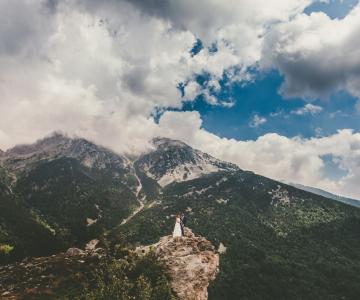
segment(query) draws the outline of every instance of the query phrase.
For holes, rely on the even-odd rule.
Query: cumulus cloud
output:
[[[255,114],[249,124],[250,127],[255,128],[259,127],[261,125],[265,124],[267,121],[268,120],[264,117],[262,117],[257,114]]]
[[[221,0],[223,1],[214,0],[210,1],[204,0],[193,1],[189,0],[176,1],[168,0],[157,0],[153,1],[141,0],[127,0],[141,9],[144,13],[162,18],[170,21],[176,27],[181,29],[185,28],[193,32],[206,44],[212,44],[216,39],[220,40],[223,39],[231,42],[237,50],[243,54],[242,57],[253,58],[259,55],[258,46],[261,41],[261,36],[265,31],[267,26],[275,22],[284,21],[299,13],[313,1],[306,0],[279,0],[275,2],[267,2],[260,0]]]
[[[12,56],[20,54],[29,56],[32,55],[37,55],[42,43],[46,41],[47,34],[51,33],[54,28],[54,25],[43,2],[38,0],[30,1],[15,0],[13,1],[1,1],[0,4],[1,19],[0,34],[1,39],[0,48],[0,53],[1,57]]]
[[[177,86],[181,81],[190,80],[193,75],[193,68],[189,51],[196,40],[194,35],[187,31],[172,31],[171,26],[163,21],[144,16],[130,5],[125,3],[122,10],[114,11],[109,7],[101,7],[91,13],[83,9],[81,4],[70,1],[58,3],[55,14],[46,9],[44,1],[2,1],[0,14],[6,16],[12,11],[8,18],[9,30],[1,26],[0,33],[1,42],[0,65],[0,102],[2,114],[0,125],[3,133],[0,146],[7,148],[18,142],[29,142],[50,132],[58,129],[100,140],[105,143],[114,138],[119,141],[114,145],[117,150],[125,150],[121,140],[132,141],[146,137],[154,123],[149,117],[156,107],[180,107],[182,99]],[[16,12],[26,15],[25,21],[19,21]],[[13,40],[21,40],[21,45],[14,44]],[[28,37],[22,40],[23,35]]]
[[[250,80],[245,68],[257,63],[261,54],[261,45],[264,33],[270,24],[287,20],[301,11],[310,1],[303,0],[279,1],[272,5],[249,0],[237,1],[232,0],[220,1],[140,1],[110,0],[106,1],[84,0],[57,1],[53,0],[6,0],[0,2],[0,40],[0,102],[2,113],[0,124],[3,135],[0,146],[7,148],[18,142],[29,142],[54,130],[60,129],[89,137],[106,137],[116,133],[119,140],[133,141],[136,137],[126,135],[127,129],[116,131],[110,128],[128,128],[133,123],[152,122],[150,117],[156,109],[180,108],[184,100],[193,100],[198,95],[203,95],[205,100],[212,105],[233,106],[233,100],[219,101],[216,96],[224,73],[234,81]],[[198,38],[202,39],[205,46],[196,56],[189,53]],[[196,75],[206,73],[210,80],[200,88],[196,82]],[[177,86],[181,83],[186,85],[184,98]],[[115,148],[122,151],[125,143],[118,143]],[[209,45],[215,45],[216,51],[210,50]],[[104,128],[110,131],[104,134]]]
[[[320,106],[314,105],[310,103],[307,104],[303,106],[305,107],[300,108],[296,110],[291,111],[291,114],[300,115],[305,115],[309,114],[314,115],[319,113],[324,109]]]
[[[360,62],[359,58],[360,40],[360,5],[358,3],[344,19],[332,19],[322,12],[309,14],[299,14],[293,20],[276,25],[268,32],[264,44],[262,62],[264,66],[272,66],[278,69],[284,74],[285,78],[281,91],[286,97],[301,97],[309,99],[320,98],[326,98],[336,90],[347,90],[357,97],[360,97]]]

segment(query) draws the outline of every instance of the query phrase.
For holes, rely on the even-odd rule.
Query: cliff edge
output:
[[[183,300],[204,300],[208,299],[208,293],[207,289],[211,281],[215,279],[219,268],[219,255],[210,241],[203,237],[194,235],[190,229],[186,229],[184,237],[174,239],[171,235],[162,237],[158,243],[148,246],[142,246],[135,249],[139,253],[146,253],[149,251],[154,251],[159,260],[164,263],[171,281],[171,286],[174,292]]]

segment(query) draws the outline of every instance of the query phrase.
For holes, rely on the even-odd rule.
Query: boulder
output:
[[[80,256],[85,255],[85,251],[82,250],[78,248],[73,247],[71,248],[70,248],[66,251],[66,255],[69,256]]]
[[[85,251],[93,251],[95,250],[97,245],[98,245],[99,241],[98,239],[94,239],[90,241],[86,244],[85,249]]]

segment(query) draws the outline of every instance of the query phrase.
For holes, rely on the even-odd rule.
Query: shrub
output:
[[[142,257],[130,252],[128,256],[118,260],[112,258],[100,265],[93,275],[93,281],[87,286],[80,299],[106,300],[111,299],[128,300],[132,299],[153,300],[175,300],[176,298],[172,293],[168,279],[165,274],[164,268],[156,259],[152,252]]]

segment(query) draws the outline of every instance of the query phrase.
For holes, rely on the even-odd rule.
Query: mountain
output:
[[[55,134],[30,145],[17,146],[5,152],[0,159],[0,180],[9,192],[8,200],[2,200],[2,204],[6,206],[8,210],[16,211],[14,204],[28,214],[27,219],[48,232],[58,241],[56,249],[64,249],[72,245],[81,245],[105,230],[121,222],[138,205],[137,192],[140,184],[130,160],[103,147],[94,144],[86,140],[77,138],[72,139],[59,134]],[[22,222],[22,217],[18,223],[15,219],[10,222],[7,215],[2,215],[4,222],[0,225],[1,243],[15,247],[12,253],[16,257],[39,254],[34,249],[30,251],[29,245],[23,245],[23,235],[30,235],[31,226],[23,229],[23,233],[15,233],[9,229]],[[51,246],[45,248],[56,250]]]
[[[173,140],[166,138],[155,138],[152,142],[154,146],[153,150],[141,156],[136,163],[138,168],[148,177],[154,180],[162,187],[164,187],[174,182],[179,182],[191,180],[200,177],[202,175],[226,170],[231,171],[240,169],[236,165],[219,160],[207,154],[192,148],[181,141]]]
[[[345,197],[344,197],[330,193],[321,189],[316,188],[303,185],[294,183],[288,183],[291,185],[299,189],[301,189],[310,192],[314,194],[320,195],[327,198],[335,200],[341,202],[360,208],[360,200],[353,199]]]
[[[93,169],[104,170],[107,172],[112,172],[112,176],[120,179],[122,183],[128,185],[132,190],[137,183],[133,181],[134,173],[131,166],[131,162],[124,156],[115,153],[103,147],[94,144],[84,139],[80,138],[71,139],[61,134],[56,133],[48,137],[38,141],[34,144],[26,145],[20,145],[6,151],[1,157],[2,164],[12,175],[22,175],[21,173],[32,168],[41,163],[63,158],[72,159],[76,160],[85,167]]]
[[[220,258],[220,273],[209,288],[209,299],[355,299],[360,290],[354,278],[360,279],[357,272],[360,271],[360,243],[357,237],[360,229],[360,213],[359,209],[314,194],[226,164],[214,172],[205,172],[191,178],[172,175],[186,163],[198,164],[190,159],[199,152],[181,142],[162,139],[155,142],[155,149],[140,157],[135,164],[147,179],[155,181],[159,184],[159,192],[156,197],[126,223],[116,227],[108,233],[108,238],[115,244],[120,241],[131,245],[152,244],[172,230],[175,215],[179,212],[186,212],[188,219],[188,225],[194,232],[207,238],[223,252]],[[162,180],[163,176],[172,180]]]
[[[191,147],[182,142],[159,137],[152,141],[153,147],[138,157],[127,158],[83,139],[54,135],[32,145],[17,147],[7,151],[0,159],[1,186],[0,203],[14,211],[21,211],[24,216],[16,216],[10,219],[0,210],[0,244],[6,250],[1,250],[8,261],[28,256],[44,255],[43,250],[53,253],[65,250],[69,247],[80,247],[95,237],[101,240],[111,255],[127,253],[120,258],[124,263],[132,257],[131,250],[156,244],[161,237],[169,235],[173,230],[175,214],[185,212],[187,216],[187,226],[198,236],[202,236],[215,246],[220,257],[219,272],[208,288],[208,299],[357,299],[360,292],[359,282],[360,278],[360,209],[244,170],[232,164],[224,162]],[[34,233],[24,244],[20,242],[31,233],[24,225],[20,230],[12,230],[23,219],[42,230],[38,234]],[[46,232],[53,240],[46,235],[41,246],[33,248],[37,243],[36,235],[43,236]],[[111,298],[110,285],[104,284],[104,293]],[[184,249],[187,244],[185,238],[174,250]],[[152,263],[145,270],[160,270]],[[112,275],[115,269],[109,266],[105,271]],[[17,248],[22,255],[10,256]],[[203,251],[199,245],[196,251]]]
[[[360,291],[356,282],[359,278],[360,264],[358,233],[360,229],[360,213],[359,209],[318,196],[257,175],[250,172],[238,171],[213,173],[194,180],[170,185],[164,189],[156,204],[142,211],[131,219],[127,224],[115,228],[110,235],[116,241],[123,240],[135,245],[153,243],[173,228],[174,216],[177,212],[186,211],[188,218],[188,225],[195,232],[204,236],[219,248],[227,248],[220,258],[220,273],[209,289],[209,299],[355,299]]]
[[[25,206],[23,202],[17,197],[11,194],[11,192],[7,187],[0,183],[0,264],[9,262],[14,259],[18,259],[27,256],[32,256],[49,255],[61,249],[61,242],[48,227],[46,223]]]

